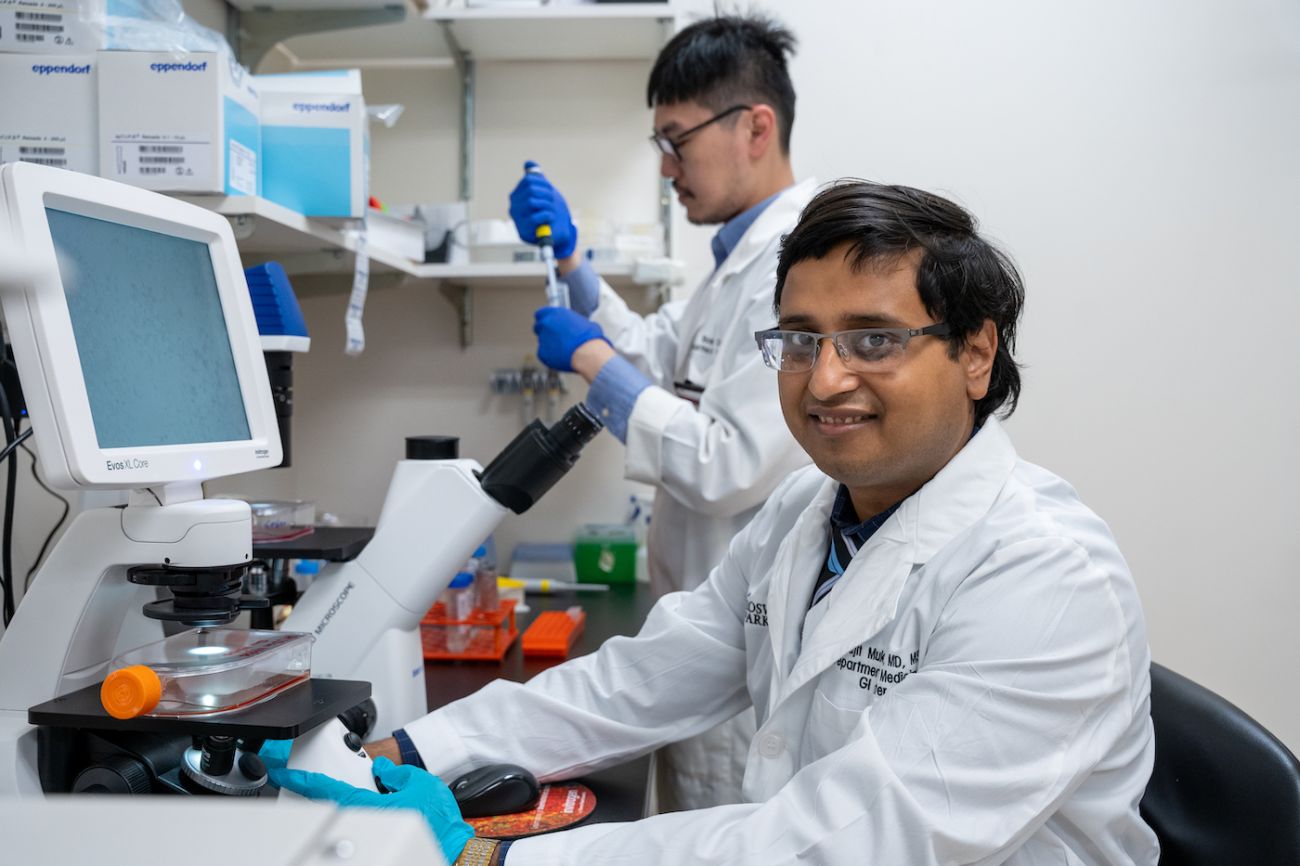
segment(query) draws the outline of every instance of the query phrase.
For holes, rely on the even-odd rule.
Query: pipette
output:
[[[609,590],[609,584],[591,583],[580,583],[534,578],[516,578],[500,577],[497,582],[503,587],[523,588],[525,592],[548,593],[567,591],[577,591],[600,592]]]
[[[553,231],[550,223],[538,225],[535,233],[540,249],[541,256],[546,268],[546,288],[547,302],[549,306],[564,307],[569,307],[567,287],[562,285],[558,278],[557,264],[554,249]],[[528,173],[540,173],[540,168],[537,164],[533,163],[526,168]]]

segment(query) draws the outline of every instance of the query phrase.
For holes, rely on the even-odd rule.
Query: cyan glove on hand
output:
[[[539,172],[527,170],[538,165],[529,160],[525,165],[525,173],[510,195],[510,213],[521,239],[526,243],[537,244],[537,227],[548,223],[551,227],[554,251],[557,258],[564,259],[573,254],[577,244],[577,231],[572,221],[567,203],[558,190]]]
[[[547,306],[538,309],[535,313],[534,331],[538,338],[538,358],[549,368],[564,372],[573,372],[572,357],[580,346],[593,339],[606,339],[599,325],[568,308]]]
[[[276,768],[269,771],[270,780],[276,785],[311,799],[332,801],[342,806],[384,809],[394,808],[416,810],[423,816],[433,831],[448,863],[454,863],[469,839],[475,835],[473,829],[463,820],[453,794],[439,778],[424,770],[407,765],[396,766],[387,757],[378,757],[373,762],[374,773],[390,793],[383,794],[358,788],[323,774],[294,769]]]
[[[258,754],[268,771],[286,768],[293,740],[266,740]]]

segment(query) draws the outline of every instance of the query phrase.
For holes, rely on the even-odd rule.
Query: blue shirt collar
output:
[[[715,268],[720,267],[733,250],[748,229],[782,192],[778,192],[734,217],[723,225],[711,240],[712,253],[715,259]]]
[[[892,505],[880,513],[865,520],[859,519],[853,506],[847,486],[840,484],[830,515],[831,525],[844,536],[852,540],[859,549],[901,505],[901,501]],[[970,439],[980,431],[980,424],[973,427]]]
[[[880,513],[864,520],[858,518],[851,500],[848,488],[840,484],[830,516],[831,525],[844,536],[852,540],[859,549],[900,506],[901,502],[892,505]]]

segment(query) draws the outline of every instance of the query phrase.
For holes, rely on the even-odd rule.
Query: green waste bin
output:
[[[613,584],[634,583],[636,576],[637,540],[631,526],[590,524],[582,527],[574,538],[574,560],[576,576],[579,582]]]

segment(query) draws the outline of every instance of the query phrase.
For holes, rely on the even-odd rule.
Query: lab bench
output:
[[[638,586],[614,586],[607,592],[564,592],[551,595],[527,595],[530,612],[518,615],[518,623],[521,634],[540,611],[563,610],[579,604],[586,613],[585,626],[570,655],[570,659],[594,651],[606,640],[614,636],[636,634],[654,604],[649,587],[643,584]],[[425,671],[428,705],[432,710],[471,694],[499,677],[522,683],[557,663],[548,659],[524,659],[517,639],[501,662],[427,662]],[[650,760],[648,756],[578,779],[596,794],[597,808],[586,823],[631,821],[643,817]]]

